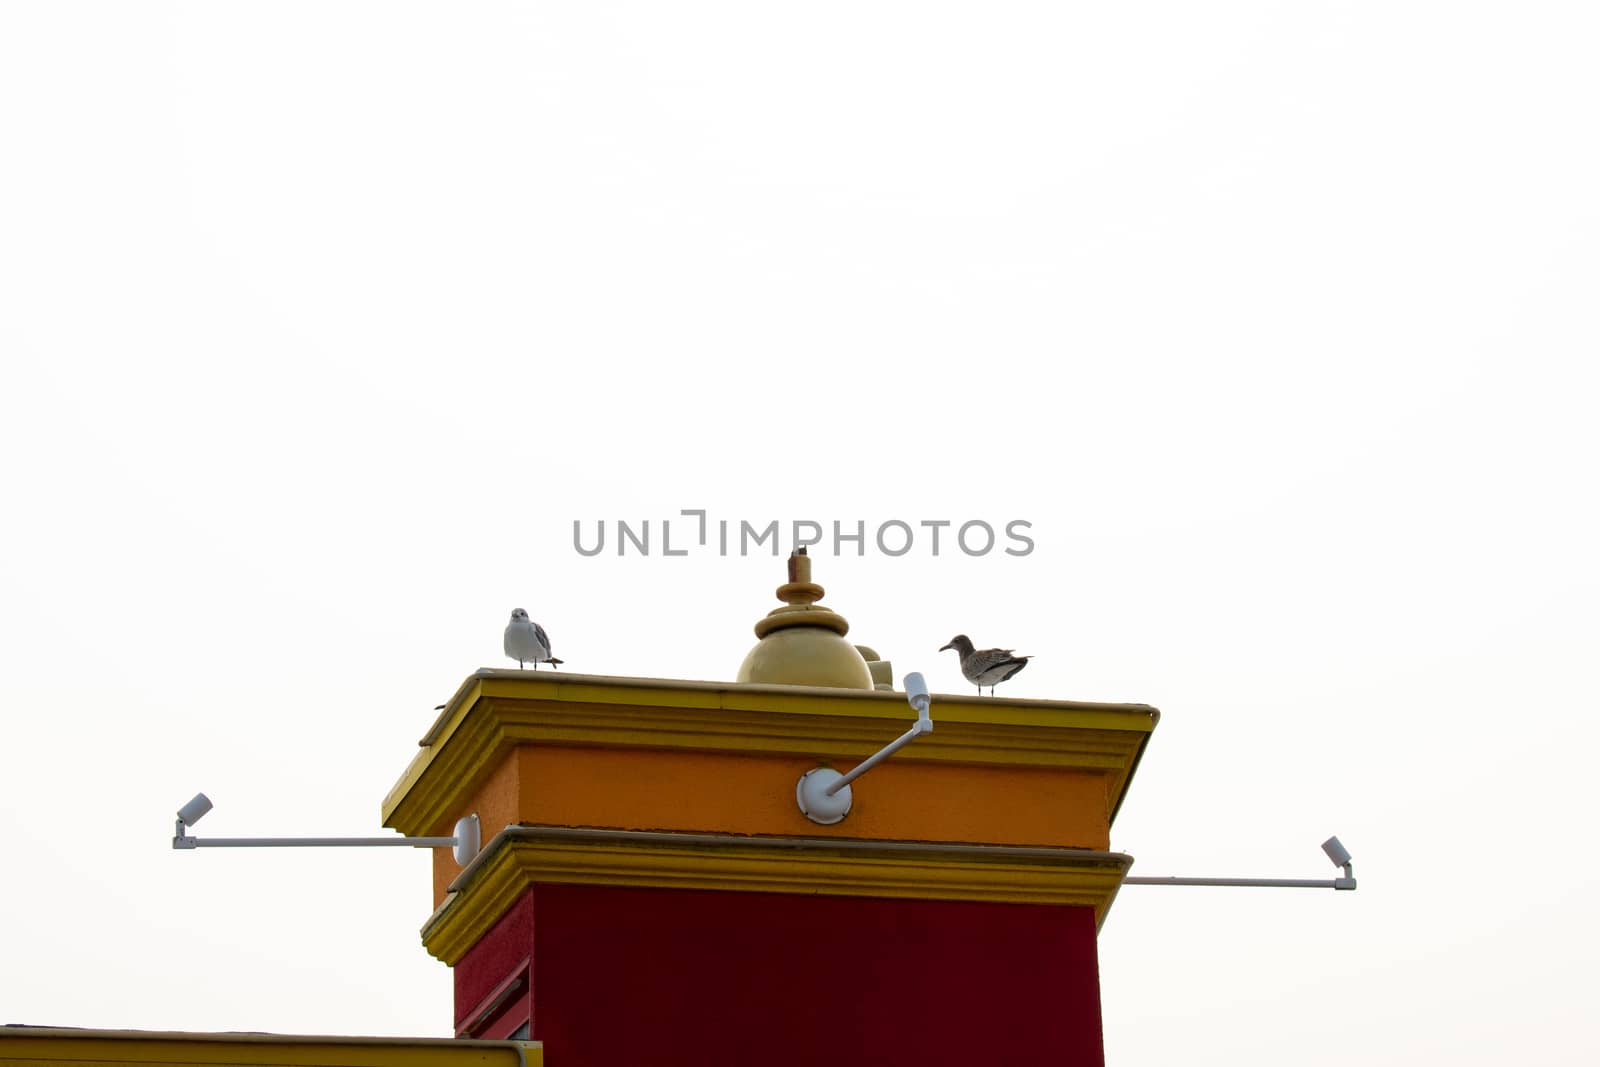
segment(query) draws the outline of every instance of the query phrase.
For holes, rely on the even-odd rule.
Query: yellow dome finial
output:
[[[777,589],[776,596],[785,603],[755,623],[755,634],[761,639],[744,659],[737,681],[869,689],[875,688],[864,657],[843,638],[850,628],[847,620],[832,610],[815,604],[825,595],[823,587],[811,581],[811,560],[802,547],[788,558],[788,582]]]

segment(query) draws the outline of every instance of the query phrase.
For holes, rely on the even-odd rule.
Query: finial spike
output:
[[[787,562],[788,578],[789,583],[811,583],[811,562],[805,548],[801,547],[791,554]]]

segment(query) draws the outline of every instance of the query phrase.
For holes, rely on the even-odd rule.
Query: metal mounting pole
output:
[[[921,673],[912,672],[905,677],[907,701],[919,712],[916,722],[903,734],[844,774],[827,767],[814,768],[801,776],[796,787],[796,799],[801,812],[810,820],[821,825],[831,825],[840,821],[848,814],[852,806],[851,783],[918,737],[931,732],[933,728],[929,710],[931,696]]]
[[[1128,877],[1123,879],[1123,885],[1163,885],[1243,887],[1319,888],[1341,890],[1354,890],[1358,887],[1355,878],[1349,876],[1341,878],[1326,880],[1220,878],[1168,877]]]
[[[1322,844],[1323,851],[1334,864],[1342,869],[1343,877],[1328,880],[1228,878],[1160,877],[1127,877],[1123,879],[1123,885],[1167,885],[1231,887],[1321,888],[1347,891],[1354,891],[1357,885],[1349,852],[1335,835]]]
[[[464,867],[479,853],[481,838],[480,817],[475,813],[463,817],[454,824],[455,835],[450,837],[415,837],[397,836],[375,837],[272,837],[248,838],[196,837],[186,833],[191,825],[211,809],[211,802],[201,793],[179,812],[172,844],[173,850],[192,850],[204,847],[382,847],[451,848],[457,863]]]
[[[243,838],[197,837],[179,835],[174,838],[173,847],[180,850],[204,847],[413,847],[423,848],[452,847],[458,842],[453,837],[372,837],[368,838],[306,837]]]

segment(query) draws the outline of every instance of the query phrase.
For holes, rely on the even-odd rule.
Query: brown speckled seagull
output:
[[[1018,657],[1009,649],[997,649],[976,650],[967,635],[956,635],[940,651],[954,649],[958,652],[962,674],[971,682],[977,685],[981,696],[984,685],[989,686],[992,697],[995,685],[1012,677],[1026,665],[1031,656]]]

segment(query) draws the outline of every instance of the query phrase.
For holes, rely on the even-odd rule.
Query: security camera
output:
[[[1337,866],[1344,867],[1349,865],[1353,861],[1350,854],[1335,835],[1326,840],[1321,847],[1332,863]]]
[[[913,672],[906,675],[904,681],[906,696],[909,704],[921,714],[926,712],[931,699],[930,691],[924,678],[920,672]]]
[[[193,826],[208,812],[212,809],[213,805],[209,798],[203,793],[197,793],[191,800],[177,811],[177,817],[184,826]]]

